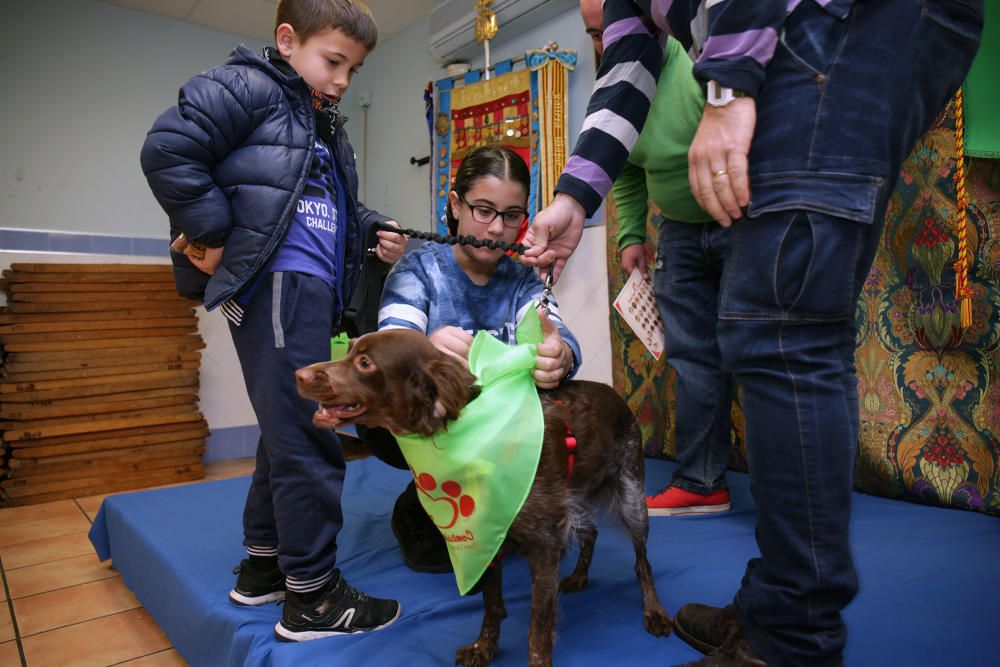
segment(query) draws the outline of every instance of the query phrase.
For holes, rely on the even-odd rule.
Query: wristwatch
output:
[[[746,92],[723,86],[713,80],[707,81],[706,100],[707,103],[715,107],[721,107],[725,106],[737,98],[746,96]]]

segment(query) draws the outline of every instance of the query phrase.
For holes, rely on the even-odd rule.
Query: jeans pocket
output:
[[[721,319],[770,319],[819,322],[846,321],[853,317],[856,279],[859,261],[864,258],[863,251],[875,232],[874,225],[861,224],[814,211],[784,211],[739,221],[726,261],[720,312]]]
[[[784,25],[779,42],[779,48],[784,48],[801,68],[816,75],[822,75],[828,73],[847,39],[851,16],[841,19],[826,11],[817,2],[803,1],[789,16]]]
[[[971,41],[979,42],[983,24],[983,0],[924,0],[921,11],[931,20],[952,32]]]

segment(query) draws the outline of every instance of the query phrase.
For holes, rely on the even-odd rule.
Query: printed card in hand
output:
[[[634,270],[613,303],[615,308],[654,357],[659,360],[664,350],[664,330],[650,281],[644,279],[638,269]]]

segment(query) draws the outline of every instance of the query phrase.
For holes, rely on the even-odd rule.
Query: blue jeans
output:
[[[758,507],[757,541],[761,556],[750,561],[734,601],[747,639],[770,665],[840,665],[847,633],[840,613],[859,589],[849,541],[852,476],[859,421],[854,361],[856,300],[876,252],[887,204],[901,163],[965,76],[977,48],[982,22],[981,0],[884,0],[857,3],[841,18],[811,2],[802,2],[789,18],[757,101],[758,121],[750,156],[752,201],[747,216],[734,224],[723,269],[717,336],[725,367],[741,385],[752,493]]]
[[[725,473],[731,445],[730,417],[732,377],[722,369],[722,359],[716,339],[717,309],[724,254],[728,245],[729,230],[714,223],[696,223],[680,222],[664,218],[659,223],[654,290],[664,326],[667,360],[676,372],[675,438],[677,466],[671,481],[672,485],[693,493],[707,494],[726,488]]]
[[[262,433],[256,451],[256,465],[244,510],[243,521],[245,546],[277,547],[279,566],[284,574],[306,582],[329,574],[336,561],[336,539],[343,522],[341,503],[345,466],[340,440],[333,431],[317,429],[311,422],[317,405],[298,395],[294,373],[298,368],[329,358],[331,329],[336,299],[332,288],[318,278],[299,273],[282,272],[263,275],[238,327],[230,324],[230,331],[243,373],[247,391]]]

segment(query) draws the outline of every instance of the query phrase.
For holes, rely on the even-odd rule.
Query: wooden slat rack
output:
[[[176,295],[169,265],[14,263],[0,277],[0,288],[7,293],[7,305],[0,310],[0,348],[4,351],[0,368],[0,506],[24,505],[198,479],[204,476],[202,460],[209,428],[198,408],[198,377],[203,340],[198,332],[193,303]]]

